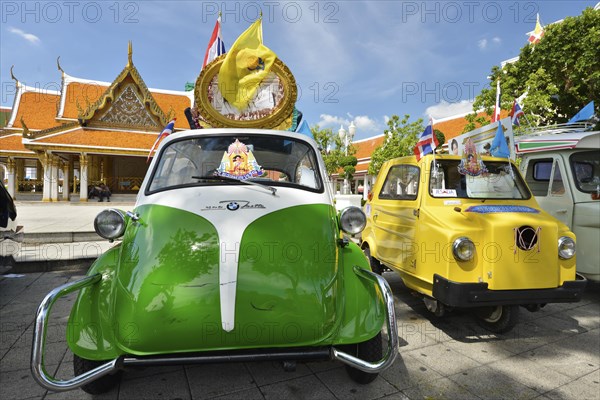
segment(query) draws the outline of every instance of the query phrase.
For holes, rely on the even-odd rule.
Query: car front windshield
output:
[[[579,190],[586,193],[600,193],[600,153],[596,150],[591,151],[583,151],[572,154],[570,158],[571,166],[573,171],[573,175],[576,179],[576,185]]]
[[[188,186],[207,186],[252,183],[264,184],[267,189],[276,186],[286,186],[318,192],[324,190],[318,167],[317,157],[312,147],[303,141],[287,137],[272,135],[262,135],[242,134],[227,136],[201,136],[172,141],[162,149],[150,180],[147,193]]]
[[[530,199],[530,193],[514,166],[506,162],[480,162],[475,172],[470,172],[468,167],[464,166],[460,160],[436,160],[437,168],[432,165],[429,188],[431,197],[449,197],[483,199]]]

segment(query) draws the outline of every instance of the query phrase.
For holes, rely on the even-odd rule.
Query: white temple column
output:
[[[87,153],[81,153],[80,156],[80,202],[88,202],[88,161],[89,161]]]
[[[57,156],[53,155],[51,159],[51,186],[50,197],[51,201],[56,202],[58,201],[58,183],[59,179],[58,168],[58,164],[59,160]]]
[[[371,181],[371,176],[367,174],[368,175],[365,175],[363,186],[363,200],[367,200],[368,198],[368,194],[370,190],[371,186],[370,179]]]
[[[51,162],[52,154],[47,152],[42,155],[41,160],[40,159],[43,169],[43,193],[42,202],[51,202]]]
[[[13,199],[15,198],[16,190],[16,164],[14,159],[10,157],[8,158],[7,167],[7,176],[8,186],[7,188],[8,192]]]
[[[69,201],[70,195],[70,171],[71,173],[70,165],[70,161],[68,161],[63,164],[63,187],[62,200],[65,201]]]

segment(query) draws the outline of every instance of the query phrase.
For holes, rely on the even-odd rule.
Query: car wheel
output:
[[[373,362],[381,360],[383,356],[382,340],[381,331],[373,338],[357,344],[348,346],[348,352],[363,360]],[[371,373],[365,372],[347,365],[346,366],[346,371],[352,380],[360,384],[367,384],[373,382],[377,377],[379,373]]]
[[[94,395],[105,393],[116,387],[119,383],[121,379],[122,371],[119,371],[113,374],[106,375],[92,382],[82,386],[81,389],[87,393]],[[75,375],[78,376],[95,368],[107,362],[105,361],[97,361],[84,359],[74,354],[73,361],[73,367]]]
[[[511,305],[509,306],[483,307],[477,310],[476,314],[479,322],[482,327],[494,333],[504,333],[508,332],[517,324],[519,317],[519,306],[515,305]]]
[[[363,251],[365,255],[369,261],[372,272],[377,273],[375,274],[381,275],[383,272],[383,268],[379,260],[371,256],[370,249],[367,245],[363,250]]]

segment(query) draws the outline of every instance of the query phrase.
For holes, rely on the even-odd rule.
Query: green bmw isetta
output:
[[[322,158],[314,141],[304,135],[283,131],[251,129],[205,129],[175,133],[164,140],[149,168],[132,213],[107,208],[94,219],[97,233],[107,239],[121,241],[93,263],[85,278],[60,286],[48,294],[37,310],[31,361],[33,376],[46,390],[61,391],[80,388],[91,394],[105,392],[118,383],[121,370],[136,366],[276,360],[292,364],[304,360],[338,360],[345,364],[352,380],[367,384],[395,361],[398,340],[392,293],[384,279],[373,273],[359,247],[343,235],[360,233],[366,222],[363,212],[354,206],[336,213]],[[71,312],[67,329],[67,343],[74,356],[74,377],[65,381],[54,378],[43,365],[47,326],[55,300],[79,289],[79,294]],[[386,332],[387,344],[383,345],[382,332]]]

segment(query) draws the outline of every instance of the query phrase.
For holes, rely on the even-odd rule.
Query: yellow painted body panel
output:
[[[466,283],[487,282],[489,290],[510,290],[555,288],[561,286],[563,282],[575,280],[576,257],[566,260],[558,258],[558,238],[562,236],[575,237],[568,227],[540,209],[533,195],[526,199],[477,199],[450,197],[446,198],[434,197],[429,193],[429,180],[433,158],[430,154],[417,162],[415,157],[406,157],[388,161],[382,168],[373,189],[373,198],[366,204],[367,226],[363,233],[363,245],[371,247],[371,255],[393,270],[399,273],[408,287],[427,296],[432,296],[433,275],[437,274],[453,282]],[[383,199],[379,196],[389,169],[400,164],[419,167],[419,186],[416,199],[402,200]],[[523,226],[529,226],[538,232],[538,244],[532,249],[526,251],[516,247],[515,229]],[[458,237],[469,237],[475,244],[475,256],[469,261],[457,261],[453,255],[452,246]],[[514,206],[531,208],[538,212],[504,212],[482,213],[467,211],[470,206]],[[456,160],[457,156],[436,156],[437,159]],[[484,162],[501,161],[496,158],[484,158]]]

